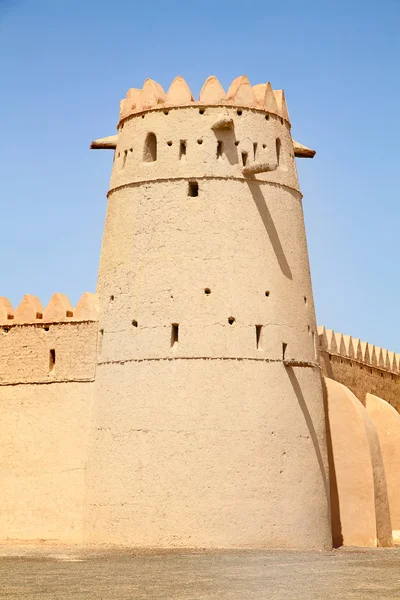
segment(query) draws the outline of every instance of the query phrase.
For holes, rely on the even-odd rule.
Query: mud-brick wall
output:
[[[72,322],[74,323],[17,325],[0,329],[0,538],[26,540],[44,539],[71,542],[80,541],[83,504],[88,430],[95,369],[97,322]]]
[[[357,360],[330,353],[320,349],[321,362],[323,375],[335,380],[349,388],[365,406],[366,394],[369,393],[384,399],[400,413],[400,375],[379,367],[365,364]]]

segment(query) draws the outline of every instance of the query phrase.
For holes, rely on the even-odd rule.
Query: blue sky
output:
[[[120,100],[129,87],[140,87],[147,76],[160,82],[166,89],[177,74],[184,75],[196,96],[208,74],[215,74],[227,90],[232,79],[245,72],[253,84],[266,81],[286,92],[295,140],[318,150],[314,160],[298,160],[318,323],[400,352],[398,307],[400,294],[398,248],[400,207],[398,190],[400,125],[399,108],[400,0],[272,1],[203,0],[135,2],[126,0],[0,0],[1,129],[0,162],[1,178],[0,295],[8,296],[16,307],[24,293],[37,294],[45,305],[54,291],[67,293],[74,305],[84,291],[95,291],[97,272],[112,157],[112,152],[89,152],[90,140],[115,133]]]

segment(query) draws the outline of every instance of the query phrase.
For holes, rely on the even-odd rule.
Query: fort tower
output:
[[[147,79],[142,90],[131,89],[122,103],[117,135],[94,142],[93,147],[115,149],[97,288],[100,305],[98,351],[93,409],[84,536],[88,542],[103,542],[142,547],[322,548],[331,546],[324,412],[320,370],[318,364],[316,326],[302,208],[294,155],[311,157],[314,152],[293,142],[284,95],[267,84],[252,87],[246,77],[237,78],[226,94],[215,77],[207,79],[196,102],[184,80],[177,76],[166,95],[160,85]]]

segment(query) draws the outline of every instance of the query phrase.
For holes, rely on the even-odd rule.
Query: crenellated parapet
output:
[[[75,308],[71,304],[67,296],[61,293],[54,293],[45,309],[39,298],[30,294],[25,294],[17,308],[15,310],[7,297],[0,297],[0,327],[24,324],[57,323],[77,321],[97,321],[98,317],[97,300],[95,293],[85,292],[81,297]]]
[[[368,366],[389,371],[397,374],[400,373],[400,354],[376,346],[352,337],[321,326],[318,329],[320,351],[324,351],[330,354],[353,360]]]
[[[160,84],[150,79],[146,79],[142,89],[130,88],[127,93],[126,98],[121,101],[120,108],[120,117],[121,121],[134,114],[157,109],[165,109],[184,106],[208,106],[212,105],[229,106],[239,106],[257,109],[276,115],[289,123],[289,115],[283,90],[273,90],[269,82],[252,86],[246,75],[242,75],[233,80],[226,93],[218,79],[214,76],[208,77],[201,90],[198,101],[194,100],[192,93],[186,81],[180,76],[175,78],[166,93]]]

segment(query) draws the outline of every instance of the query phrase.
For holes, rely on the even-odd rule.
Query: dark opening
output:
[[[287,343],[282,343],[282,359],[285,360],[285,356],[287,347]]]
[[[115,299],[114,295],[111,295],[110,298],[110,302],[114,301],[114,297]]]
[[[200,146],[203,142],[203,140],[202,139],[198,139],[197,142]]]
[[[242,110],[240,109],[237,110],[237,115],[241,116],[242,114]]]
[[[183,158],[182,157],[182,156],[186,156],[186,144],[187,146],[186,140],[182,140],[180,141],[179,154],[179,159]]]
[[[280,155],[281,145],[281,141],[278,137],[276,140],[276,155],[277,163],[279,166],[280,162]]]
[[[304,299],[304,303],[307,304],[307,297],[305,296],[302,298]]]
[[[261,337],[263,326],[261,325],[256,325],[256,346],[257,350],[260,350],[261,348]]]
[[[199,112],[202,116],[205,112],[205,109],[199,109]]]
[[[197,181],[189,181],[188,188],[188,196],[195,197],[197,197],[199,194],[199,186]]]
[[[47,326],[43,328],[45,329],[44,330],[47,332],[49,331],[49,327]]]
[[[266,114],[265,117],[266,120],[269,120],[269,114]]]
[[[39,312],[37,312],[36,315],[36,319],[43,319],[43,314]]]
[[[178,343],[179,339],[179,324],[173,323],[171,326],[171,347],[173,347]]]
[[[223,148],[223,143],[222,141],[218,141],[217,144],[217,158],[220,158],[222,156]]]
[[[240,142],[239,141],[235,141],[235,146],[238,146]]]
[[[258,145],[257,143],[253,143],[253,150],[254,160],[256,160],[257,154],[257,149]]]
[[[73,317],[73,312],[71,311],[66,311],[66,317],[70,317],[69,318]]]
[[[173,143],[172,141],[168,141],[167,144],[170,148],[171,147]]]
[[[157,141],[156,137],[154,133],[148,133],[145,142],[143,156],[143,162],[152,162],[157,160]]]
[[[122,168],[126,167],[125,166],[126,161],[128,152],[128,150],[125,150],[124,153],[123,157],[123,161]]]
[[[138,323],[137,320],[132,320],[132,326],[136,328],[138,327]]]
[[[49,356],[49,372],[51,372],[53,371],[55,367],[55,363],[56,359],[55,349],[50,349]]]
[[[267,290],[266,292],[265,290],[265,296],[268,297],[269,297],[270,293],[271,292]]]
[[[205,294],[207,295],[211,294],[211,292],[210,288],[205,288],[204,291]]]
[[[235,322],[235,318],[233,317],[229,317],[228,319],[228,323],[231,325]]]
[[[243,166],[246,166],[248,157],[248,153],[246,152],[242,152],[242,162]]]

